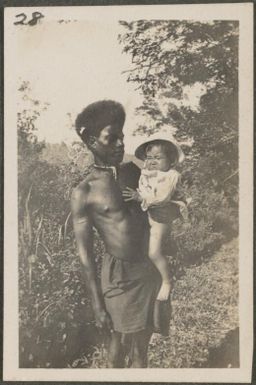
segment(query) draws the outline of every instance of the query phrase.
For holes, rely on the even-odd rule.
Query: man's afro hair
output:
[[[101,130],[105,127],[112,124],[117,124],[123,127],[125,120],[125,112],[123,106],[119,103],[115,101],[111,100],[103,100],[91,104],[86,107],[77,117],[75,123],[76,131],[79,136],[83,142],[87,143],[90,136],[94,136],[98,137]]]

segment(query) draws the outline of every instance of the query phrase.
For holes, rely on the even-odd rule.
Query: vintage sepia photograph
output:
[[[52,7],[5,7],[5,197],[4,380],[143,381],[250,382],[252,363],[252,221],[253,108],[252,103],[253,45],[252,4],[236,4]]]

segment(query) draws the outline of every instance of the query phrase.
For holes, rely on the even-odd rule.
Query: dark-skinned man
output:
[[[147,215],[140,209],[140,205],[136,201],[124,202],[122,192],[126,187],[137,189],[140,172],[139,168],[132,162],[120,165],[124,155],[123,130],[125,119],[125,112],[122,105],[110,100],[104,100],[92,104],[85,108],[78,116],[76,120],[76,132],[94,155],[94,163],[85,179],[74,189],[71,202],[74,227],[78,250],[86,282],[90,290],[93,309],[97,327],[110,332],[110,342],[108,352],[108,367],[117,368],[125,367],[125,357],[129,355],[131,367],[147,367],[147,351],[149,342],[153,329],[153,308],[161,280],[158,272],[148,257],[148,251],[149,229]],[[101,282],[98,282],[93,249],[93,227],[96,228],[104,243],[107,251],[102,263]]]

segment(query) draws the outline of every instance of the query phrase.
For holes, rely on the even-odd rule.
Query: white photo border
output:
[[[4,208],[5,215],[4,222],[4,336],[3,377],[4,381],[82,381],[157,382],[251,382],[253,346],[253,3],[223,3],[221,4],[143,5],[116,6],[36,7],[7,7],[4,11],[4,84],[5,91],[4,100]],[[214,369],[33,369],[19,369],[18,354],[18,254],[17,215],[18,211],[17,202],[17,168],[16,93],[16,85],[13,80],[12,71],[18,71],[18,64],[14,49],[15,45],[13,30],[13,21],[16,14],[28,10],[30,14],[34,11],[42,12],[50,19],[62,18],[91,19],[99,21],[104,20],[166,19],[179,20],[239,20],[239,170],[240,179],[239,190],[240,196],[239,219],[239,287],[240,341],[240,368]]]

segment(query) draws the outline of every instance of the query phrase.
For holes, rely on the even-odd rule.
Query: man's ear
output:
[[[96,147],[97,142],[97,138],[94,136],[89,136],[87,143],[88,147],[92,149],[95,149]]]

